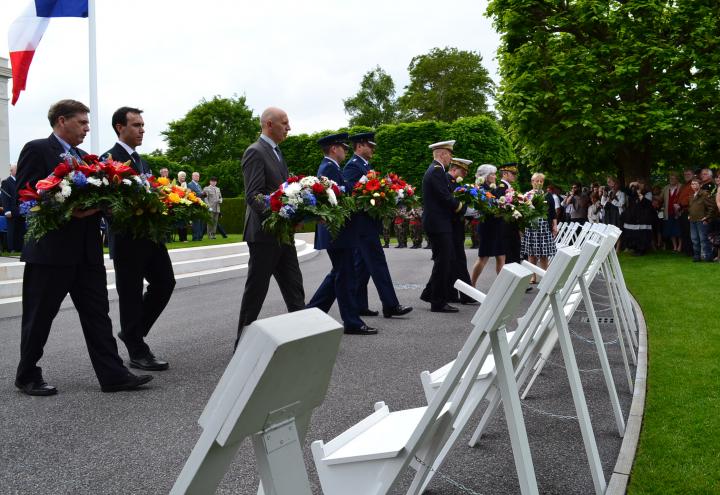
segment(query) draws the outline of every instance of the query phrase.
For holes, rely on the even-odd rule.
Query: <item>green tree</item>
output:
[[[391,76],[378,66],[376,68],[366,73],[361,83],[360,89],[356,95],[343,101],[345,110],[350,115],[349,126],[355,126],[360,125],[375,128],[382,124],[395,122],[397,118],[397,103],[395,97],[395,87]]]
[[[408,68],[410,83],[405,88],[405,93],[397,100],[405,120],[436,120],[451,122],[461,117],[474,116],[488,113],[487,100],[493,93],[493,83],[488,72],[482,65],[482,57],[479,53],[447,47],[443,49],[435,48],[426,54],[413,57]]]
[[[525,0],[491,0],[487,11],[503,39],[498,54],[502,80],[498,97],[498,108],[522,159],[550,171],[573,170],[616,173],[626,180],[638,177],[648,178],[656,163],[695,164],[717,161],[719,152],[720,100],[720,4],[709,0],[598,0],[546,2],[529,2]]]
[[[259,120],[247,106],[245,97],[234,96],[230,98],[214,96],[210,101],[203,99],[182,118],[168,123],[168,129],[162,132],[168,145],[166,156],[169,161],[178,163],[188,173],[195,171],[201,172],[201,182],[207,183],[208,175],[216,175],[220,179],[219,184],[225,195],[230,196],[241,193],[242,187],[242,174],[238,173],[242,156],[245,150],[257,137],[260,131]]]

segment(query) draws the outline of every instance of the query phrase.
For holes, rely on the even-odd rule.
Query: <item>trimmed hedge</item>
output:
[[[241,196],[240,197],[228,198],[223,198],[223,202],[220,210],[222,215],[220,221],[226,232],[236,234],[243,234],[244,221],[246,206],[245,198]]]
[[[433,157],[427,145],[435,142],[453,139],[457,140],[455,147],[455,156],[474,160],[472,175],[477,166],[484,163],[499,164],[515,160],[513,149],[504,131],[493,118],[486,116],[460,118],[452,123],[429,121],[381,125],[376,132],[376,140],[378,144],[375,155],[371,161],[371,166],[382,172],[394,171],[417,187],[421,186],[422,178]],[[315,175],[323,154],[316,142],[318,138],[331,133],[342,132],[355,133],[369,131],[369,127],[356,127],[290,136],[282,143],[281,148],[292,173],[307,175]]]

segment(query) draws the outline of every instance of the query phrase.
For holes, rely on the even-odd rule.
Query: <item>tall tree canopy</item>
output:
[[[227,160],[240,160],[247,146],[256,139],[260,131],[259,119],[253,115],[252,110],[247,107],[245,97],[222,98],[215,95],[210,101],[204,99],[182,118],[171,122],[163,133],[168,144],[167,157],[172,160],[198,169]]]
[[[660,162],[695,165],[718,159],[720,133],[720,4],[714,0],[563,0],[559,1],[491,0],[487,11],[503,38],[498,54],[502,81],[498,97],[498,108],[523,159],[550,171],[570,168],[617,173],[626,179],[649,176],[653,164]]]
[[[444,49],[434,48],[429,53],[413,57],[408,68],[410,83],[405,88],[405,93],[399,98],[398,102],[406,120],[437,120],[450,122],[462,117],[479,115],[488,113],[487,99],[493,94],[493,83],[488,72],[482,65],[482,57],[479,53],[444,47]]]
[[[386,73],[383,69],[378,66],[376,68],[366,73],[362,80],[360,89],[356,95],[343,101],[345,110],[351,117],[348,122],[350,126],[362,125],[374,128],[382,124],[393,123],[397,117],[397,105],[395,97],[395,87],[391,76]]]

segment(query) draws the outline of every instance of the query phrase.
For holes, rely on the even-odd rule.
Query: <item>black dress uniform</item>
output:
[[[444,166],[439,161],[433,161],[428,168],[423,178],[422,186],[423,206],[423,227],[432,245],[433,263],[433,269],[428,283],[429,295],[426,291],[423,295],[423,299],[429,299],[431,304],[431,310],[437,312],[458,311],[447,304],[450,298],[448,289],[454,260],[453,229],[452,223],[455,216],[459,213],[464,213],[465,207],[450,193],[450,186]]]
[[[467,259],[465,251],[465,238],[466,234],[465,223],[465,217],[458,213],[453,216],[451,224],[452,228],[453,255],[452,266],[452,276],[450,277],[448,290],[450,295],[449,301],[454,302],[460,302],[465,304],[474,302],[474,300],[463,294],[458,291],[453,287],[455,280],[459,279],[469,285],[472,285],[469,273],[467,267]],[[451,193],[457,185],[453,177],[448,173],[447,175]]]

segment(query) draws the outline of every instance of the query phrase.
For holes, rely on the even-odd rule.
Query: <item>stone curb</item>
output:
[[[638,333],[639,345],[637,355],[637,364],[634,385],[633,397],[627,422],[624,436],[615,466],[605,493],[607,495],[622,495],[626,493],[639,439],[644,411],[646,393],[647,363],[647,329],[645,320],[640,307],[636,300],[631,296],[631,300],[638,318]]]

